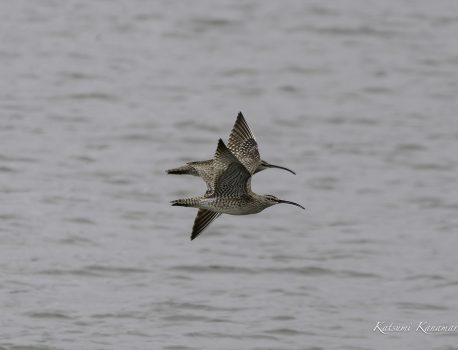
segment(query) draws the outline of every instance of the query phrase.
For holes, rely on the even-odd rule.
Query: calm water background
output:
[[[372,331],[377,321],[416,325],[421,322],[458,324],[458,114],[458,3],[454,1],[158,1],[36,1],[1,1],[0,20],[0,350],[79,349],[441,349],[457,349],[458,334],[423,335],[417,332],[383,335]],[[188,241],[196,210],[170,207],[169,200],[202,193],[205,185],[197,178],[167,176],[163,171],[187,161],[212,157],[219,137],[226,139],[239,110],[243,111],[257,137],[263,159],[295,169],[297,176],[275,169],[256,175],[253,190],[304,204],[307,212],[291,206],[275,206],[258,215],[244,217],[222,216],[197,241]]]

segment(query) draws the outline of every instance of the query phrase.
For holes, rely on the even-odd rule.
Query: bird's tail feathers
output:
[[[176,206],[191,207],[196,207],[196,206],[198,203],[198,199],[196,198],[187,198],[183,199],[179,199],[172,201],[171,202],[172,206]]]
[[[196,171],[189,165],[185,165],[183,166],[167,170],[166,172],[169,174],[174,174],[178,175],[187,174],[192,175],[196,175]]]

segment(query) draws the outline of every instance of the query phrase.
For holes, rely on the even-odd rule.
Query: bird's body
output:
[[[233,215],[245,215],[258,213],[270,206],[281,203],[286,203],[295,205],[305,209],[297,203],[281,200],[271,195],[258,195],[251,190],[251,174],[242,162],[229,150],[220,138],[218,145],[213,161],[213,178],[210,186],[211,190],[207,190],[206,194],[202,196],[176,200],[171,202],[173,206],[195,207],[199,209],[193,228],[191,239],[193,239],[201,232],[215,219],[223,213]]]
[[[251,175],[253,175],[268,168],[280,168],[295,174],[293,171],[287,168],[270,164],[260,158],[257,142],[245,119],[240,112],[229,137],[228,148],[232,153],[245,167]],[[186,165],[173,169],[167,170],[167,174],[190,175],[199,176],[207,183],[207,193],[213,190],[212,186],[214,174],[214,159],[209,160],[188,162]]]
[[[237,215],[242,215],[257,214],[269,206],[271,206],[263,201],[263,197],[252,192],[252,193],[244,195],[240,197],[217,197],[213,195],[196,197],[174,201],[174,205],[179,206],[193,207],[207,210],[216,211],[222,214]]]

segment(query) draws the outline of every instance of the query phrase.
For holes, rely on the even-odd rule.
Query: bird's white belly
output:
[[[247,215],[259,213],[261,210],[258,208],[228,208],[224,210],[225,215],[226,214],[235,215]]]

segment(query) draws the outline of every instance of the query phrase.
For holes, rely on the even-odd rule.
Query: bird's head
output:
[[[266,206],[271,206],[276,204],[280,204],[282,203],[294,205],[299,207],[305,210],[305,208],[301,205],[297,203],[290,201],[282,200],[272,195],[264,195],[263,198],[264,204],[265,202]]]
[[[285,170],[295,175],[296,173],[293,171],[285,167],[274,165],[267,162],[263,160],[262,159],[258,167],[256,168],[255,173],[256,173],[269,168],[277,168]]]

